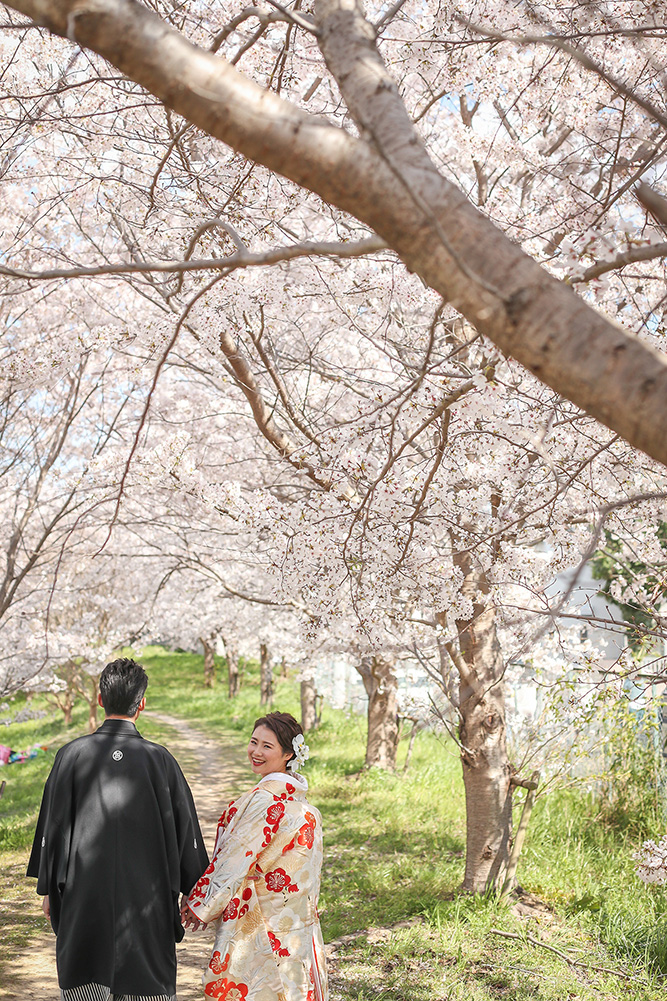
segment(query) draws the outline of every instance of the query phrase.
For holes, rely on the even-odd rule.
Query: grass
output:
[[[326,852],[320,901],[325,939],[334,943],[331,1001],[523,1001],[529,999],[620,999],[647,1001],[665,997],[661,972],[667,972],[667,898],[663,890],[644,887],[634,875],[630,853],[637,846],[627,833],[603,822],[594,799],[574,792],[554,794],[537,804],[518,874],[523,887],[546,904],[523,913],[491,899],[465,898],[456,893],[462,877],[465,829],[460,765],[452,746],[427,733],[418,736],[408,774],[401,774],[407,741],[401,744],[397,775],[362,771],[365,730],[363,719],[325,708],[322,726],[308,738],[312,753],[307,768],[312,800],[324,814]],[[243,745],[259,711],[257,668],[247,665],[240,695],[230,703],[223,680],[212,690],[203,689],[202,657],[147,648],[141,656],[149,674],[148,708],[189,720],[212,735],[232,732]],[[57,745],[86,729],[83,708],[68,732],[52,718],[9,726],[12,747],[49,742],[49,755],[5,770],[10,782],[1,804],[0,865],[13,869],[9,896],[25,861],[41,789]],[[570,967],[560,956],[525,940],[526,933],[591,966],[627,969],[637,982],[609,973]],[[298,687],[288,679],[277,679],[274,706],[298,714]],[[158,740],[168,732],[158,721],[143,717],[140,726],[145,736]],[[24,923],[10,931],[15,944],[25,943],[42,925]],[[520,934],[521,940],[501,939],[491,928]]]

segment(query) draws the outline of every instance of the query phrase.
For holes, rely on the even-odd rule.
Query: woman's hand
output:
[[[203,930],[207,927],[206,923],[199,920],[187,903],[187,898],[184,894],[181,901],[180,914],[181,922],[187,930],[196,931],[200,929]]]
[[[42,902],[42,909],[45,916],[50,919],[50,902],[48,894],[43,897]]]

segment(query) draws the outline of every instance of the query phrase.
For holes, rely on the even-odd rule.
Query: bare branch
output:
[[[311,34],[315,36],[319,36],[319,31],[313,19],[307,15],[290,10],[279,3],[275,0],[265,0],[285,17],[289,21]]]
[[[600,262],[589,267],[581,276],[572,279],[573,283],[586,283],[611,271],[619,270],[630,264],[660,258],[667,256],[667,241],[658,244],[633,247],[609,261]]]
[[[370,237],[364,240],[345,243],[310,242],[279,248],[259,254],[242,251],[229,257],[187,260],[123,262],[115,264],[46,269],[42,271],[30,271],[0,266],[0,274],[10,278],[32,281],[154,273],[182,274],[187,272],[220,271],[226,274],[240,268],[272,265],[300,258],[316,256],[350,258],[375,253],[387,248],[387,244],[379,237]],[[217,224],[231,234],[235,244],[239,240],[238,236],[227,223],[220,219],[201,226],[193,239],[197,239],[205,229]]]
[[[261,25],[282,21],[287,21],[288,19],[281,11],[269,11],[257,6],[252,6],[246,8],[228,22],[224,27],[214,38],[209,51],[217,52],[226,39],[243,23],[247,20],[254,17],[259,20]]]
[[[556,48],[571,56],[583,66],[603,79],[611,88],[643,109],[648,115],[667,129],[667,116],[652,102],[644,98],[618,78],[608,72],[582,49],[557,35],[514,35],[487,29],[460,15],[456,15],[456,19],[476,34],[492,41],[509,41],[518,45],[544,45]]]
[[[302,110],[249,80],[218,56],[200,49],[142,4],[124,0],[13,0],[9,5],[55,33],[89,47],[198,128],[223,141],[248,158],[278,172],[359,219],[396,251],[405,263],[506,354],[511,355],[551,387],[659,461],[667,462],[667,360],[656,350],[583,302],[571,287],[552,277],[472,206],[462,191],[443,177],[428,156],[406,112],[398,90],[375,48],[375,32],[358,9],[343,9],[338,0],[316,0],[314,7],[322,51],[353,115],[370,127],[375,145]]]
[[[377,33],[379,33],[382,28],[393,20],[394,18],[400,11],[407,1],[408,0],[396,0],[381,17],[376,21],[374,26]]]

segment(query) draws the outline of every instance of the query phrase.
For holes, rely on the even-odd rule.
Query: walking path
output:
[[[163,713],[147,712],[147,716],[170,728],[163,742],[179,761],[192,790],[205,840],[210,854],[219,815],[230,800],[251,783],[252,777],[246,762],[242,741],[237,734],[220,732],[219,738],[212,738],[181,720]],[[5,965],[1,995],[4,1001],[59,1001],[60,994],[57,981],[55,961],[55,936],[47,933],[35,937],[21,954],[10,957]],[[203,932],[189,933],[177,947],[178,963],[177,1001],[202,1001],[201,975],[210,955],[214,929],[210,928]],[[32,881],[25,881],[29,894],[16,905],[33,908],[36,919],[41,917],[40,899],[34,894]],[[19,879],[25,870],[24,864],[16,874]]]

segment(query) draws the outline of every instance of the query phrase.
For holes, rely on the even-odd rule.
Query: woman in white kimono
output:
[[[200,922],[217,922],[214,950],[203,978],[206,996],[222,1001],[327,1001],[326,964],[317,908],[322,858],[322,833],[320,813],[306,801],[307,781],[296,771],[308,756],[301,726],[290,714],[275,712],[256,720],[247,753],[253,771],[259,780],[253,788],[231,803],[220,819],[212,862],[196,884],[187,902],[192,913]]]

